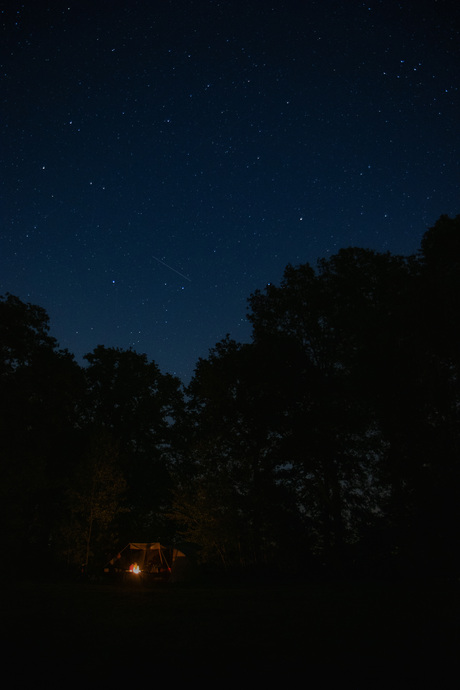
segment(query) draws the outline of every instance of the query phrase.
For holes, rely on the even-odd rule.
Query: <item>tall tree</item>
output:
[[[391,339],[401,337],[402,316],[407,299],[405,292],[411,284],[411,260],[351,247],[326,260],[320,261],[316,273],[309,264],[296,267],[288,266],[280,286],[268,285],[264,292],[256,291],[249,300],[254,341],[258,343],[280,338],[297,348],[298,376],[305,384],[294,393],[285,410],[290,426],[289,432],[284,435],[286,458],[291,467],[291,475],[303,504],[303,509],[317,535],[317,546],[330,561],[342,558],[343,547],[357,538],[361,530],[374,521],[382,507],[382,498],[388,487],[381,484],[380,466],[386,445],[375,403],[376,384],[380,381],[381,358],[388,357]],[[277,364],[283,371],[289,370],[289,354]]]
[[[123,501],[126,488],[126,484],[118,464],[118,443],[113,440],[107,432],[100,432],[90,438],[87,449],[69,480],[67,491],[67,518],[62,524],[59,536],[60,543],[59,550],[69,563],[80,566],[85,573],[93,563],[101,565],[109,549],[115,547],[117,536],[117,517],[127,511]]]
[[[457,526],[460,520],[460,274],[460,215],[453,218],[444,215],[423,235],[419,257],[420,269],[419,291],[421,305],[417,345],[419,354],[418,397],[422,423],[418,436],[419,457],[416,488],[413,493],[413,539],[422,555],[427,569],[460,573],[460,539]]]
[[[81,370],[70,353],[58,349],[57,341],[49,335],[49,318],[45,310],[38,306],[22,302],[18,297],[8,295],[0,300],[0,383],[2,391],[0,406],[1,475],[3,543],[10,545],[10,554],[14,553],[17,547],[38,553],[48,552],[54,528],[59,521],[62,507],[62,486],[73,460],[76,447],[76,429],[78,425],[78,402],[83,392]]]
[[[135,531],[138,539],[150,540],[159,536],[157,532],[165,527],[162,515],[164,508],[168,505],[171,486],[170,471],[174,456],[174,443],[177,437],[177,428],[181,421],[183,413],[183,394],[179,379],[168,374],[162,374],[155,362],[148,360],[145,354],[139,354],[133,351],[99,346],[85,357],[89,364],[85,369],[88,395],[86,403],[86,423],[91,428],[102,428],[108,431],[119,444],[119,464],[127,483],[127,501],[131,508],[127,536],[131,540]]]
[[[189,471],[178,476],[179,489],[175,491],[174,515],[185,535],[201,546],[203,556],[209,558],[211,553],[226,566],[258,566],[275,563],[281,552],[288,548],[289,536],[293,536],[296,526],[295,513],[292,509],[293,498],[279,476],[281,460],[278,452],[282,419],[278,419],[279,407],[273,400],[278,391],[273,355],[266,347],[249,344],[241,345],[227,338],[211,350],[208,358],[199,360],[192,382],[187,390],[192,428],[189,437]],[[284,528],[289,521],[290,531]]]

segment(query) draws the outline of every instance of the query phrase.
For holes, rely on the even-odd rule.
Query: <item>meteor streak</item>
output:
[[[183,278],[192,283],[191,279],[181,273],[163,261],[157,257],[152,255],[152,256],[155,260],[169,269],[173,271]]]

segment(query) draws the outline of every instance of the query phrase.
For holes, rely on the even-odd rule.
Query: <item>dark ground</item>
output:
[[[265,682],[300,682],[311,687],[330,687],[330,681],[362,687],[417,687],[422,680],[435,688],[452,687],[451,674],[459,671],[460,613],[459,583],[350,583],[211,586],[146,584],[138,581],[119,584],[28,582],[2,584],[3,649],[7,666],[14,669],[13,680],[5,687],[24,687],[26,682],[48,679],[54,686],[73,681],[99,685],[158,686],[159,682],[212,680],[213,684]]]

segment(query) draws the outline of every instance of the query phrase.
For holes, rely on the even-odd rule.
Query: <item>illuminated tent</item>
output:
[[[189,560],[183,552],[174,547],[166,547],[158,542],[143,543],[135,542],[129,542],[107,565],[104,571],[116,573],[128,573],[133,572],[133,567],[137,566],[141,574],[147,575],[169,581],[176,581],[185,579],[190,568]]]

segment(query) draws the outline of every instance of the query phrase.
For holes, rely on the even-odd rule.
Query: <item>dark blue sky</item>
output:
[[[286,264],[310,263],[352,245],[405,254],[417,252],[422,235],[443,213],[454,216],[460,212],[459,176],[460,112],[460,11],[455,1],[259,1],[151,0],[72,2],[23,1],[2,3],[1,106],[0,294],[11,293],[48,310],[52,334],[79,359],[99,344],[136,349],[187,383],[198,359],[228,333],[241,342],[251,337],[246,317],[248,295],[268,282],[280,282]]]

